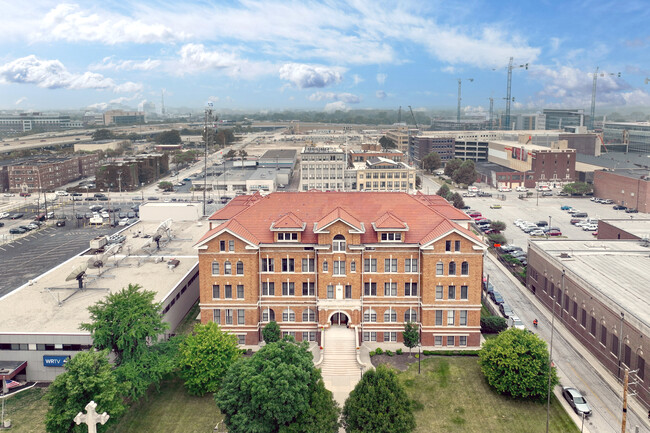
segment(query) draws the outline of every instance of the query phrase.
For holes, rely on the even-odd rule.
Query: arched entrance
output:
[[[334,312],[330,317],[330,321],[331,325],[336,325],[347,326],[350,320],[349,316],[346,313],[342,312]]]

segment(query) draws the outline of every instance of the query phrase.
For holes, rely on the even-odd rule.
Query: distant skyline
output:
[[[650,32],[646,31],[650,16],[648,1],[458,1],[383,1],[379,0],[321,1],[203,1],[155,2],[115,0],[68,3],[34,0],[26,7],[22,2],[3,2],[0,23],[0,110],[104,109],[113,102],[135,107],[143,101],[152,101],[159,110],[163,88],[166,106],[200,109],[211,100],[216,110],[270,110],[293,109],[326,110],[368,108],[455,108],[457,103],[458,77],[475,81],[463,80],[463,113],[470,114],[488,109],[490,96],[494,98],[495,112],[505,109],[507,64],[511,55],[516,65],[529,63],[528,70],[515,68],[512,81],[513,109],[534,111],[544,108],[582,108],[589,113],[593,73],[597,65],[605,74],[621,72],[621,77],[607,75],[598,79],[597,110],[650,106],[650,85],[643,82],[650,74]]]

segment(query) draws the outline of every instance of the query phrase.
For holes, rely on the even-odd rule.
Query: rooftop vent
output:
[[[560,253],[560,258],[567,259],[565,258],[570,258],[571,256],[567,253]]]

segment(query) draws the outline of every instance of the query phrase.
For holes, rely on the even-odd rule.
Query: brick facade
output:
[[[617,204],[625,205],[627,207],[635,208],[640,212],[650,213],[650,177],[647,170],[639,170],[637,174],[620,174],[615,172],[603,171],[594,171],[594,196],[613,200]]]

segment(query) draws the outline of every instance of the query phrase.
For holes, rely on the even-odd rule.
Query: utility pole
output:
[[[623,400],[622,421],[622,425],[621,432],[624,433],[626,432],[627,404],[628,383],[629,381],[629,370],[625,369],[623,388]]]
[[[461,94],[462,78],[458,78],[458,95],[457,116],[457,128],[460,129],[461,109]],[[465,80],[467,80],[471,82],[473,82],[474,78],[469,78]]]
[[[213,103],[209,101],[205,110],[204,125],[204,139],[205,143],[204,156],[204,174],[203,197],[203,215],[207,215],[206,206],[206,201],[207,179],[207,166],[208,150],[210,135],[208,128],[212,121],[212,109]]]
[[[599,67],[598,66],[593,74],[592,92],[590,117],[589,124],[589,129],[592,130],[594,129],[594,125],[595,107],[596,99],[597,79],[599,75]],[[618,73],[600,73],[600,77],[610,76],[614,76],[618,78],[622,77],[619,71]],[[647,78],[646,83],[647,85],[648,80]]]
[[[553,293],[552,302],[552,313],[551,332],[549,354],[549,366],[547,392],[547,412],[546,429],[546,433],[550,432],[549,431],[550,417],[550,404],[551,386],[551,382],[553,363],[552,357],[553,349],[554,326],[555,312],[554,314],[556,300],[555,293]],[[562,270],[561,282],[560,286],[562,291],[564,292],[564,287],[565,269]]]
[[[507,81],[506,111],[505,118],[505,122],[504,129],[509,131],[510,127],[510,121],[511,105],[512,99],[511,92],[512,70],[516,68],[523,68],[528,69],[528,63],[524,64],[517,65],[513,65],[513,57],[510,57],[508,68]]]

